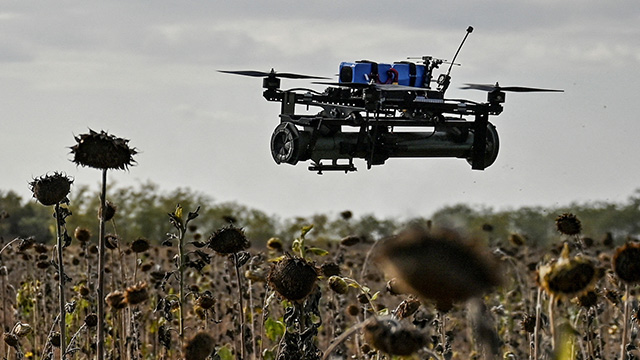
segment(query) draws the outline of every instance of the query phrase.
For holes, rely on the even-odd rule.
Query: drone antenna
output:
[[[451,62],[448,70],[446,75],[449,77],[451,71],[457,57],[469,34],[474,30],[472,26],[469,26],[466,31],[466,33],[454,56]]]

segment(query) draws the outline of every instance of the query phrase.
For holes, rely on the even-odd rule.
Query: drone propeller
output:
[[[490,92],[496,90],[500,91],[513,92],[564,92],[564,90],[552,89],[548,89],[528,87],[512,86],[503,87],[496,83],[495,85],[483,84],[465,84],[466,86],[460,88],[463,89],[469,89],[485,91]]]
[[[300,74],[290,73],[277,73],[272,69],[270,72],[266,72],[250,70],[229,71],[227,70],[218,70],[218,72],[244,76],[255,77],[273,77],[277,78],[298,79],[330,79],[325,77],[312,76]]]

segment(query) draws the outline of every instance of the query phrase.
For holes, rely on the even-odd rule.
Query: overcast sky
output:
[[[130,139],[130,145],[138,149],[137,165],[128,172],[109,172],[109,181],[125,186],[151,180],[167,191],[184,186],[209,195],[219,202],[232,201],[284,217],[351,210],[358,216],[369,212],[380,216],[427,217],[443,206],[466,202],[499,210],[529,205],[560,206],[576,201],[624,201],[640,187],[640,100],[640,6],[636,0],[606,2],[594,0],[452,1],[214,1],[216,0],[96,1],[3,1],[0,11],[0,190],[14,190],[28,199],[28,181],[47,172],[64,171],[78,183],[98,188],[99,171],[71,164],[68,148],[75,143],[73,136],[94,129]],[[279,105],[262,99],[261,79],[218,74],[217,69],[275,70],[327,76],[336,75],[340,62],[368,59],[387,63],[423,55],[451,59],[469,24],[475,28],[458,58],[448,96],[483,101],[485,93],[457,89],[467,82],[558,88],[566,93],[508,94],[504,113],[490,119],[497,127],[502,147],[496,163],[484,171],[474,171],[461,159],[392,159],[367,171],[364,161],[356,160],[357,173],[326,173],[320,176],[307,170],[308,163],[276,166],[270,155],[269,144],[272,131],[278,124]],[[283,80],[283,87],[310,86],[306,81]]]

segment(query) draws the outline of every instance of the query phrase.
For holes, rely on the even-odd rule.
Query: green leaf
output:
[[[329,254],[330,253],[326,250],[319,248],[315,247],[311,247],[306,250],[318,256],[325,256]]]
[[[312,230],[313,226],[313,224],[309,224],[311,225],[304,226],[302,227],[301,232],[301,237],[303,237],[304,238],[307,233]]]
[[[267,337],[272,341],[276,341],[284,334],[285,328],[284,324],[282,322],[274,320],[271,318],[267,318],[264,325],[265,329],[265,333]]]
[[[262,359],[265,360],[275,360],[275,352],[269,349],[264,349],[263,353],[262,354]]]
[[[233,353],[228,345],[227,344],[222,347],[221,347],[216,351],[216,355],[218,356],[220,360],[235,360]]]
[[[380,293],[378,290],[377,292],[372,295],[371,297],[371,301],[375,301],[378,297]]]

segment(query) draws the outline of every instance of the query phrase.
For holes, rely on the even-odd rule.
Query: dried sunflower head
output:
[[[373,317],[368,320],[363,329],[365,340],[375,348],[389,355],[408,356],[423,348],[428,343],[425,335],[415,328],[410,328],[404,324],[392,318],[377,318]]]
[[[538,281],[540,286],[548,293],[554,296],[558,299],[570,298],[583,295],[594,288],[597,278],[597,272],[595,266],[592,261],[581,256],[571,257],[568,243],[565,244],[559,259],[549,264],[541,266],[538,272]]]
[[[467,300],[472,297],[479,296],[500,283],[500,276],[495,263],[485,254],[477,248],[464,243],[460,235],[454,231],[446,230],[427,230],[421,227],[412,227],[397,235],[383,240],[378,246],[377,259],[390,279],[395,277],[398,291],[434,301],[440,310],[445,311],[450,309],[453,303]]]
[[[343,295],[347,293],[349,289],[347,282],[341,277],[336,275],[334,275],[329,277],[328,282],[330,288],[335,292],[339,294]]]
[[[199,295],[196,301],[196,304],[200,307],[205,310],[207,310],[211,308],[215,305],[215,300],[212,293],[208,290],[206,290],[201,294]]]
[[[82,227],[77,227],[74,232],[74,236],[79,242],[84,243],[88,242],[90,239],[92,235],[89,229]]]
[[[617,248],[612,260],[612,266],[615,273],[619,279],[628,284],[634,284],[640,282],[640,243],[633,242],[629,242]]]
[[[250,242],[246,237],[243,230],[232,225],[220,229],[210,236],[208,246],[216,252],[220,254],[231,254],[240,252],[250,247]]]
[[[148,240],[144,238],[139,238],[137,239],[131,243],[131,250],[136,253],[142,253],[146,251],[150,248],[150,245]]]
[[[582,227],[581,223],[577,216],[571,213],[563,213],[556,218],[555,222],[557,230],[561,233],[567,235],[576,235],[581,233]]]
[[[19,347],[19,338],[15,334],[8,332],[4,332],[3,337],[4,341],[7,345],[16,349]]]
[[[98,212],[98,219],[100,219],[106,222],[112,220],[115,215],[117,211],[117,206],[109,201],[107,200],[104,207],[99,207]]]
[[[123,292],[119,290],[115,290],[108,294],[105,299],[106,303],[115,311],[124,308],[126,305],[125,296],[124,292]]]
[[[92,328],[97,326],[97,315],[93,313],[91,313],[86,316],[84,320],[84,324],[88,327]]]
[[[137,284],[129,287],[125,290],[124,295],[124,300],[127,304],[132,305],[136,305],[141,303],[145,301],[149,298],[147,287],[147,282],[140,282]]]
[[[355,245],[361,242],[361,238],[358,236],[354,235],[350,235],[341,239],[340,242],[341,245],[347,247]]]
[[[215,341],[212,336],[205,332],[199,332],[190,339],[187,342],[184,347],[185,360],[204,360],[211,355],[214,349],[215,345]]]
[[[105,170],[108,169],[126,169],[130,166],[134,165],[133,155],[137,154],[136,148],[131,148],[128,144],[129,140],[110,135],[103,130],[99,133],[89,129],[89,133],[80,135],[75,137],[77,144],[71,147],[71,152],[74,156],[73,162],[79,165]]]
[[[34,197],[43,205],[48,206],[57,204],[64,201],[69,193],[73,180],[62,173],[55,172],[54,174],[42,176],[33,180],[29,185]]]
[[[268,240],[266,245],[269,250],[276,251],[282,251],[283,247],[283,243],[282,242],[279,238],[273,237],[269,239]]]
[[[316,268],[303,259],[298,257],[287,256],[282,260],[272,266],[267,278],[269,285],[279,294],[286,299],[292,301],[297,301],[302,300],[312,291],[315,286],[317,275]]]

